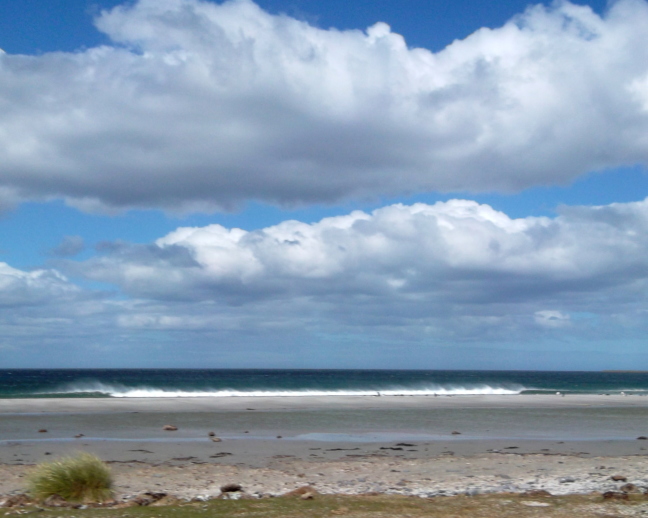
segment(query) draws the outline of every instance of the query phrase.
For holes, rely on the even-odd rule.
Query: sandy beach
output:
[[[127,499],[147,491],[165,492],[183,498],[211,498],[219,495],[222,484],[239,483],[250,496],[279,495],[308,484],[321,493],[354,494],[373,492],[425,496],[542,490],[557,494],[614,491],[631,482],[639,491],[648,486],[648,440],[637,439],[648,434],[648,398],[640,396],[523,396],[403,397],[345,397],[134,399],[103,398],[91,399],[0,399],[0,495],[24,492],[24,474],[35,464],[79,451],[92,451],[110,464],[115,474],[118,499]],[[179,428],[175,431],[162,430],[167,423]],[[222,440],[212,441],[211,432]],[[626,480],[611,480],[616,474]]]

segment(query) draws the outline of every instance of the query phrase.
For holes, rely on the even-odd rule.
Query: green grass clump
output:
[[[100,502],[108,500],[112,495],[112,476],[106,464],[97,457],[88,453],[82,453],[74,457],[67,458],[51,463],[39,464],[28,478],[30,494],[36,499],[43,500],[50,496],[57,495],[70,502]]]

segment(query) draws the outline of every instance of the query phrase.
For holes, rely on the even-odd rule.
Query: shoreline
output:
[[[642,395],[624,395],[582,394],[565,396],[538,394],[516,394],[512,395],[484,395],[394,396],[390,395],[378,396],[271,396],[194,397],[126,398],[117,397],[95,398],[0,398],[0,414],[17,414],[33,412],[49,413],[56,412],[123,412],[143,410],[150,412],[177,411],[177,410],[201,412],[214,411],[237,411],[244,407],[256,406],[255,410],[275,410],[279,409],[308,410],[328,408],[460,408],[542,407],[563,408],[587,406],[648,407],[648,398]]]
[[[633,454],[641,451],[645,444],[637,437],[648,437],[648,399],[638,396],[609,396],[583,395],[568,397],[537,395],[518,396],[480,395],[451,397],[399,396],[372,397],[360,396],[321,397],[183,398],[126,398],[0,399],[0,463],[5,460],[4,449],[8,444],[55,445],[58,450],[78,444],[78,439],[97,445],[114,442],[117,446],[131,442],[152,443],[179,442],[199,448],[201,443],[210,444],[209,432],[229,441],[273,444],[279,436],[284,442],[343,443],[368,445],[418,441],[433,444],[447,444],[461,449],[463,444],[482,444],[481,451],[488,452],[497,441],[520,441],[528,443],[582,442],[601,454]],[[172,432],[162,430],[165,425],[176,425],[179,429]]]

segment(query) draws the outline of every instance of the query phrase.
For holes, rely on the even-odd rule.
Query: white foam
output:
[[[99,383],[85,383],[72,385],[55,392],[59,394],[99,394],[119,398],[186,398],[217,397],[221,398],[232,397],[305,397],[350,396],[440,396],[491,395],[514,395],[522,393],[527,388],[520,386],[510,386],[506,387],[485,385],[449,386],[438,385],[415,389],[403,388],[392,388],[381,390],[236,390],[223,389],[199,390],[164,389],[152,387],[130,387]]]

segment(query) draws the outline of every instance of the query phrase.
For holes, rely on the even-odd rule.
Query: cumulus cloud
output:
[[[197,0],[141,0],[102,13],[95,22],[113,44],[72,53],[52,53],[36,56],[0,54],[0,207],[20,200],[62,198],[85,211],[108,211],[131,207],[160,207],[171,210],[210,210],[227,208],[251,198],[281,204],[329,202],[352,197],[432,190],[513,191],[536,185],[563,184],[590,170],[648,161],[648,4],[642,0],[618,0],[602,18],[588,8],[561,1],[551,7],[535,6],[498,29],[483,29],[437,53],[408,47],[405,39],[380,22],[364,31],[324,30],[284,15],[270,15],[248,0],[236,0],[218,4]]]
[[[202,309],[184,317],[176,313],[156,310],[120,319],[121,326],[166,328],[199,327],[212,315],[236,315],[238,325],[248,317],[260,322],[300,321],[300,325],[317,326],[326,321],[357,329],[394,327],[406,332],[464,339],[497,337],[534,328],[547,331],[575,327],[585,329],[620,316],[636,323],[647,308],[648,264],[648,200],[640,202],[596,207],[563,208],[559,216],[514,219],[485,205],[463,199],[433,204],[391,205],[369,213],[358,211],[309,224],[293,220],[255,231],[225,228],[219,225],[178,229],[148,245],[120,243],[102,248],[105,252],[85,262],[67,263],[70,271],[95,281],[113,283],[130,296],[166,305],[183,304]]]
[[[152,243],[102,242],[92,258],[84,260],[57,259],[57,269],[25,271],[0,263],[0,348],[15,358],[22,351],[33,360],[37,351],[52,351],[72,361],[88,346],[107,364],[203,365],[211,361],[230,366],[272,365],[277,366],[421,366],[404,353],[432,355],[445,361],[430,366],[467,366],[457,363],[457,349],[474,358],[474,366],[538,368],[525,357],[510,363],[517,350],[547,351],[547,358],[560,358],[554,366],[548,359],[542,367],[583,366],[581,354],[586,347],[589,365],[602,369],[610,342],[641,343],[648,329],[645,317],[648,307],[648,199],[640,202],[593,207],[562,207],[556,217],[513,218],[486,205],[466,200],[424,204],[386,206],[370,213],[359,211],[310,223],[287,221],[251,232],[217,225],[179,228]],[[346,363],[334,361],[343,350]],[[643,349],[635,344],[634,357]],[[569,352],[561,344],[569,340]]]
[[[28,306],[53,303],[53,301],[62,302],[78,293],[80,289],[69,281],[62,274],[55,270],[36,270],[28,272],[13,268],[4,262],[0,262],[0,307]]]

